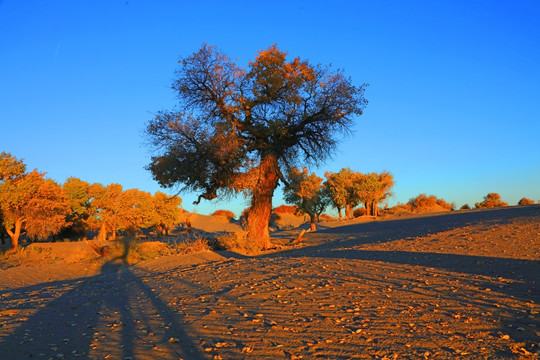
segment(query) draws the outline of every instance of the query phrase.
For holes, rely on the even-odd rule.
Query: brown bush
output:
[[[480,203],[475,203],[475,207],[478,208],[482,208],[501,207],[508,206],[508,203],[501,201],[501,196],[497,193],[489,193],[484,197],[484,201]]]
[[[235,215],[234,214],[232,211],[226,210],[217,210],[211,215],[214,216],[221,216],[225,217],[229,220],[233,220]]]
[[[320,215],[319,218],[320,221],[333,221],[334,219],[334,218],[324,213]]]
[[[523,198],[519,200],[518,205],[530,205],[535,204],[534,200],[533,200],[523,197]]]
[[[470,206],[468,204],[464,204],[460,209],[461,210],[466,210],[470,209]]]
[[[366,215],[367,212],[365,208],[363,207],[362,207],[355,209],[353,212],[354,217],[358,217]]]
[[[433,195],[420,194],[415,198],[411,198],[408,203],[410,207],[411,211],[418,213],[429,211],[437,208],[438,207],[442,208],[442,209],[450,211],[455,206],[453,203],[451,204],[442,199],[438,199]]]
[[[255,242],[249,240],[247,231],[237,231],[239,232],[229,233],[219,236],[217,236],[216,240],[219,245],[222,249],[235,252],[246,255],[253,255],[259,253],[260,249]]]
[[[295,214],[297,210],[297,208],[296,206],[286,205],[281,205],[273,209],[276,214]]]

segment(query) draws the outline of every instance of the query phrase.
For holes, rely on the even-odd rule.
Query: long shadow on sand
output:
[[[99,275],[92,277],[67,281],[58,281],[0,292],[0,304],[5,308],[13,309],[19,316],[15,315],[0,323],[0,358],[7,360],[34,358],[115,358],[122,359],[137,358],[138,353],[144,352],[153,358],[177,358],[204,359],[184,325],[178,322],[178,316],[134,273],[120,261],[116,260],[104,264]],[[41,309],[27,318],[23,315],[27,311],[37,308]]]
[[[420,236],[446,231],[470,225],[482,225],[487,231],[492,225],[508,223],[520,217],[535,218],[540,222],[540,206],[528,206],[477,212],[454,213],[446,215],[405,219],[346,225],[334,228],[323,229],[311,235],[319,239],[327,237],[338,240],[323,242],[319,245],[265,255],[267,257],[309,257],[379,261],[389,263],[436,268],[459,273],[492,277],[500,277],[515,280],[513,286],[505,287],[505,291],[510,295],[537,302],[540,301],[540,291],[537,286],[540,282],[540,261],[482,256],[473,256],[456,254],[396,251],[379,251],[355,249],[356,245],[382,243],[404,238]]]

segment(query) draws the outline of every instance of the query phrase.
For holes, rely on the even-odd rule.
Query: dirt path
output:
[[[431,359],[475,359],[538,358],[540,297],[540,206],[527,207],[351,225],[325,229],[307,236],[308,247],[250,258],[210,253],[198,257],[160,258],[129,267],[113,262],[106,263],[98,273],[84,277],[24,285],[0,282],[0,354],[2,359],[131,359]]]

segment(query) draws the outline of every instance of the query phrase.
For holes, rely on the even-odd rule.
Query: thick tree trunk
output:
[[[274,191],[277,186],[279,180],[278,173],[279,170],[277,160],[273,155],[262,156],[258,181],[252,191],[252,196],[250,208],[248,210],[246,222],[246,230],[248,234],[249,241],[256,242],[259,248],[263,250],[271,248],[269,229],[269,225],[272,209],[272,199]]]
[[[97,236],[99,240],[107,240],[107,234],[106,225],[104,224],[102,224],[98,233],[98,236]]]
[[[15,226],[13,231],[10,229],[6,227],[6,231],[10,237],[11,239],[11,249],[13,250],[17,248],[18,246],[18,242],[21,232],[23,220],[19,219],[15,221]]]
[[[342,209],[341,207],[337,207],[339,218],[341,221],[343,217],[342,216]]]
[[[310,219],[310,231],[316,231],[316,215],[315,213],[311,213],[310,215],[309,213]]]
[[[349,219],[353,219],[353,217],[352,208],[350,204],[346,204],[345,210],[346,218]]]
[[[372,216],[373,216],[377,217],[378,215],[378,206],[376,201],[373,201],[372,206]]]

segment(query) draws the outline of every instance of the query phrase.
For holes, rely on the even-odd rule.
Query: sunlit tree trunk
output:
[[[353,219],[353,215],[352,208],[350,204],[346,204],[345,209],[345,214],[347,219]]]
[[[103,223],[101,226],[97,236],[99,240],[107,240],[107,235],[106,224]]]
[[[372,203],[372,214],[370,215],[377,217],[378,215],[378,205],[376,201],[374,200]]]
[[[309,214],[310,218],[310,231],[316,231],[316,224],[317,218],[315,213],[311,213]]]
[[[6,226],[6,231],[10,237],[11,239],[11,249],[15,250],[18,246],[18,241],[21,233],[23,221],[23,219],[17,219],[15,222],[13,231],[7,227]]]
[[[272,209],[272,199],[274,191],[277,186],[279,178],[278,173],[279,170],[277,160],[273,155],[268,155],[262,157],[259,169],[260,170],[257,184],[253,189],[251,205],[248,211],[246,222],[246,229],[249,239],[257,243],[262,250],[271,248],[269,229],[269,225]]]

